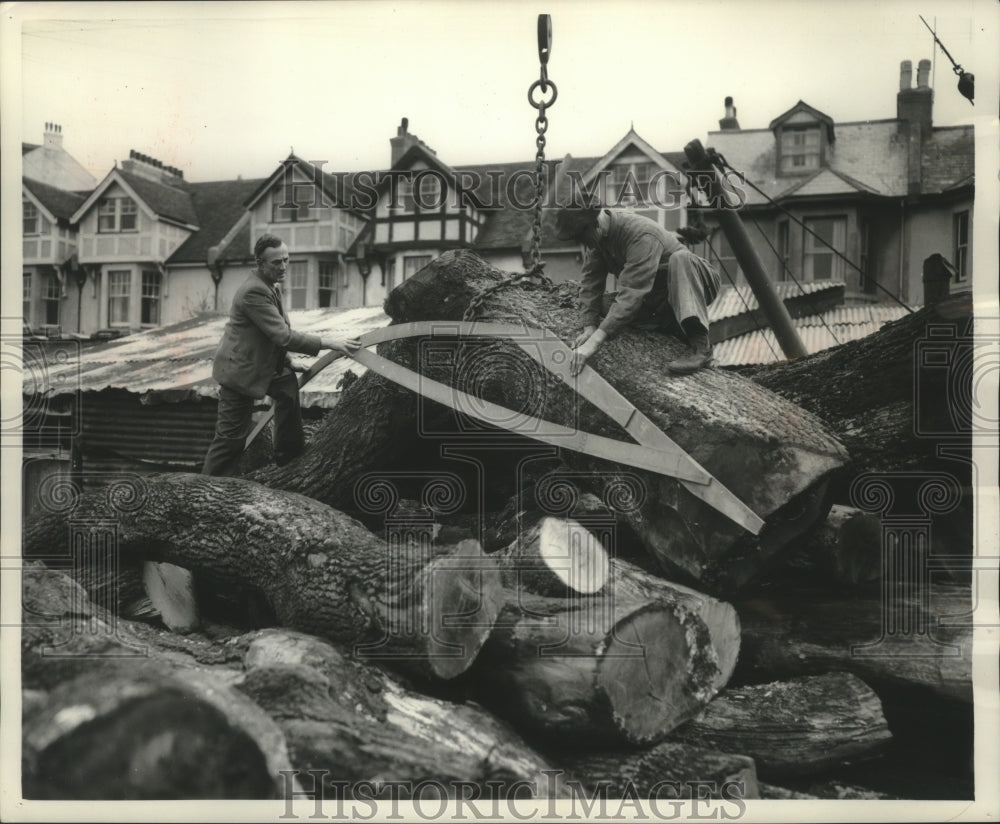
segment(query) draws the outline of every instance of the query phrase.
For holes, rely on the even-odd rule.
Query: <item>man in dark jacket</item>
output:
[[[605,340],[633,323],[651,321],[666,331],[678,324],[689,345],[689,351],[667,364],[667,369],[674,374],[688,374],[711,364],[712,358],[707,307],[718,294],[720,283],[718,273],[709,263],[689,250],[675,233],[665,229],[651,219],[625,211],[602,210],[597,207],[564,207],[557,215],[557,236],[562,240],[573,240],[584,244],[589,252],[581,274],[582,287],[580,296],[584,330],[575,341],[573,372],[577,373]],[[618,292],[605,315],[603,310],[606,279],[609,273],[618,276]]]
[[[349,354],[361,346],[357,339],[322,338],[292,331],[277,287],[284,279],[289,261],[288,249],[279,237],[265,233],[255,244],[254,253],[257,267],[239,288],[232,302],[229,319],[214,359],[213,377],[221,385],[215,434],[206,456],[202,472],[208,475],[234,475],[249,432],[254,402],[269,394],[275,401],[275,459],[280,466],[300,454],[305,444],[299,402],[298,382],[286,354],[289,350],[315,356],[323,348]]]

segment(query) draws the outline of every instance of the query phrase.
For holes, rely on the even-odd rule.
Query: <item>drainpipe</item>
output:
[[[710,211],[721,226],[755,296],[787,359],[807,356],[807,351],[793,324],[787,309],[777,294],[752,243],[735,205],[728,199],[725,188],[720,181],[715,164],[714,150],[705,150],[699,140],[695,139],[686,145],[684,151],[693,169],[701,174],[697,176],[697,182],[705,185]]]
[[[898,243],[898,275],[897,294],[900,300],[905,300],[903,293],[904,271],[904,256],[905,242],[904,238],[905,224],[905,201],[901,198],[900,203],[899,245]]]

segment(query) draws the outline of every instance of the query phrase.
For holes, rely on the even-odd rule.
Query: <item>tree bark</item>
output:
[[[891,736],[877,695],[857,677],[846,672],[725,690],[699,715],[672,734],[672,739],[731,753],[739,753],[752,757],[762,778],[770,780],[776,777],[817,773],[849,761],[867,758],[880,753],[888,746]]]
[[[714,648],[716,638],[737,636],[734,612],[729,613],[733,623],[728,632],[710,632],[702,614],[683,593],[670,594],[667,583],[650,595],[636,597],[628,592],[608,589],[599,595],[558,599],[513,592],[471,673],[485,702],[514,723],[538,746],[556,748],[582,744],[590,746],[649,745],[661,739],[672,729],[697,713],[715,694],[721,683],[719,662],[731,654]]]
[[[971,484],[971,445],[973,388],[971,362],[972,306],[971,295],[957,295],[889,324],[872,335],[790,362],[781,362],[746,371],[756,383],[811,411],[840,437],[852,457],[838,474],[837,500],[848,503],[848,487],[852,479],[864,472],[944,469],[959,476],[963,487]],[[937,447],[946,446],[959,460],[941,459]]]
[[[202,673],[178,671],[148,663],[120,664],[90,661],[88,673],[59,685],[48,697],[44,707],[32,714],[23,727],[24,797],[39,799],[163,800],[204,798],[247,799],[279,798],[284,783],[280,771],[291,769],[281,732],[259,707],[221,682]]]
[[[602,347],[590,364],[718,480],[769,523],[757,539],[684,489],[675,479],[563,450],[563,460],[586,475],[598,494],[607,483],[633,488],[634,499],[623,516],[642,536],[646,548],[671,574],[685,576],[707,591],[724,591],[741,586],[758,573],[766,560],[825,513],[824,478],[847,459],[841,444],[810,414],[732,373],[710,368],[682,378],[668,376],[663,365],[680,351],[683,345],[666,335],[628,330]],[[451,420],[456,443],[483,435],[482,424],[463,435],[463,422],[451,411],[387,387],[384,379],[368,372],[355,382],[318,431],[308,454],[292,464],[256,475],[265,484],[301,492],[338,506],[351,499],[360,467],[377,471],[386,467],[393,450],[404,457],[430,418]],[[380,354],[431,377],[518,412],[609,437],[628,440],[621,429],[508,341],[455,342],[451,348],[434,338],[435,358],[421,357],[421,341],[410,339],[383,345]],[[460,319],[471,298],[502,281],[504,275],[470,252],[445,253],[391,293],[385,307],[394,322]],[[494,291],[485,302],[480,316],[551,329],[567,341],[579,330],[579,315],[574,306],[578,286],[564,283],[557,288],[519,287]]]
[[[230,687],[241,676],[239,644],[219,645],[197,636],[182,636],[121,619],[92,603],[81,586],[64,574],[29,561],[22,570],[21,675],[24,700],[22,707],[23,773],[25,796],[42,799],[241,798],[278,798],[285,782],[280,771],[291,769],[283,734],[262,710]]]
[[[533,593],[554,597],[565,597],[574,593],[589,594],[600,592],[608,578],[608,556],[598,539],[575,520],[544,516],[528,526],[523,520],[519,537],[508,546],[493,555],[501,568],[501,580],[506,588],[516,591],[523,589]]]
[[[353,798],[357,792],[376,797],[419,797],[423,800],[456,797],[463,784],[477,787],[483,794],[510,792],[517,782],[526,782],[535,796],[559,795],[562,791],[561,779],[545,775],[551,766],[506,725],[474,703],[454,703],[410,691],[378,669],[346,658],[322,639],[286,630],[263,630],[250,643],[245,659],[248,674],[239,687],[278,721],[287,738],[293,764],[300,771],[321,770],[326,799]],[[370,782],[375,786],[359,788],[358,782]],[[302,776],[304,786],[312,779]]]
[[[70,530],[83,518],[114,525],[118,553],[147,560],[165,561],[257,587],[265,594],[280,624],[318,634],[367,657],[444,678],[453,677],[468,668],[488,634],[500,606],[499,572],[475,541],[462,542],[456,547],[433,547],[427,542],[389,545],[351,518],[304,496],[271,490],[247,480],[184,474],[147,475],[129,490],[134,499],[127,506],[115,504],[107,489],[86,493],[57,516],[51,513],[25,524],[25,554],[41,554],[70,545]]]
[[[917,687],[937,697],[971,703],[972,600],[967,586],[935,584],[922,591],[892,589],[885,598],[879,593],[856,597],[831,598],[826,591],[805,592],[736,602],[742,621],[742,647],[738,677],[749,682],[841,670],[853,673],[878,689],[882,685]]]
[[[752,758],[714,750],[682,742],[665,741],[649,749],[638,751],[611,751],[566,757],[560,762],[588,792],[595,793],[604,790],[612,797],[636,796],[642,798],[671,799],[713,799],[736,800],[759,798],[756,767]]]

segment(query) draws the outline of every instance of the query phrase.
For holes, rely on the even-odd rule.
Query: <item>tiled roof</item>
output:
[[[87,195],[68,191],[28,178],[22,178],[23,185],[57,218],[69,219],[83,203]]]
[[[924,192],[935,193],[972,184],[975,171],[975,147],[973,126],[959,126],[934,129],[930,137],[924,144],[922,154],[922,184]]]
[[[776,140],[770,129],[722,130],[708,133],[708,144],[722,154],[733,168],[746,174],[747,178],[771,198],[778,199],[784,196],[828,195],[862,193],[893,197],[906,196],[908,187],[907,166],[908,136],[900,130],[900,121],[893,119],[836,124],[836,140],[827,147],[827,166],[810,177],[776,175]],[[925,193],[938,193],[970,180],[974,170],[974,126],[936,127],[924,143],[922,154],[923,189]],[[767,200],[750,187],[746,187],[747,205],[763,205]]]
[[[157,215],[183,223],[198,226],[198,220],[189,191],[189,184],[180,183],[176,185],[156,182],[119,169],[117,173]]]
[[[713,323],[757,309],[759,304],[750,286],[742,286],[737,289],[730,285],[725,285],[708,308],[709,321]],[[826,280],[795,283],[791,281],[777,281],[772,284],[777,294],[783,301],[803,295],[812,295],[823,291],[843,289],[844,285],[842,281]]]
[[[793,323],[808,353],[813,353],[872,334],[889,322],[899,319],[908,313],[906,309],[900,306],[882,304],[872,304],[857,306],[839,306],[817,315],[793,319]],[[739,366],[777,362],[785,359],[773,333],[770,328],[764,328],[715,344],[713,350],[716,364],[720,366]]]
[[[828,170],[837,174],[827,177],[823,170],[813,176],[822,184],[817,194],[835,193],[822,190],[822,185],[832,185],[835,192],[848,192],[859,187],[872,193],[887,196],[902,196],[907,194],[907,140],[898,131],[898,120],[836,124],[836,140],[827,147]],[[720,152],[734,169],[746,174],[747,178],[771,198],[777,199],[804,186],[802,176],[776,176],[776,141],[773,133],[766,129],[710,131],[707,144]],[[749,187],[745,187],[748,206],[766,203],[765,198]]]
[[[33,144],[22,142],[22,156],[23,156],[37,149],[42,147],[38,144]]]
[[[328,202],[343,205],[350,204],[354,199],[354,188],[352,183],[354,176],[361,173],[347,174],[329,173],[291,153],[268,178],[257,181],[256,187],[251,190],[241,205],[249,209],[267,192],[277,184],[286,173],[287,168],[295,167],[302,173],[307,181],[318,182]]]
[[[169,263],[205,263],[209,247],[219,243],[245,213],[243,202],[261,183],[260,179],[194,183],[185,184],[196,216],[195,224],[200,228],[178,248],[169,259]],[[225,255],[226,250],[220,250],[224,256],[241,258],[247,256],[240,251],[249,252],[249,241],[242,247],[237,236],[229,245],[230,255]]]
[[[98,391],[110,388],[124,389],[139,394],[155,392],[170,400],[182,400],[192,395],[217,398],[218,386],[211,376],[213,358],[227,320],[225,315],[192,319],[109,342],[84,346],[78,363],[72,358],[64,363],[51,364],[41,378],[25,369],[24,392],[59,395],[77,390]],[[334,336],[355,336],[387,324],[389,320],[380,307],[363,307],[351,309],[298,310],[289,312],[292,327],[298,331]],[[302,389],[301,398],[302,406],[332,407],[339,396],[338,382],[347,370],[362,374],[364,367],[352,360],[344,358],[334,362]],[[306,355],[291,354],[294,365],[306,367],[314,360]]]
[[[495,197],[503,208],[489,211],[486,224],[473,246],[478,249],[520,249],[529,237],[533,219],[533,210],[529,208],[515,208],[508,201],[507,182],[518,171],[529,171],[533,174],[535,165],[533,160],[515,163],[456,167],[456,171],[469,171],[479,174],[484,182],[476,192],[483,202]],[[533,186],[531,177],[523,173],[516,180],[513,195],[520,205],[531,203],[533,198]],[[555,240],[555,209],[547,208],[543,210],[542,236],[549,246],[560,243]],[[586,173],[600,158],[571,158],[567,170]],[[548,160],[546,173],[548,181],[554,179],[554,168],[560,160]],[[488,171],[495,175],[501,172],[497,183],[492,183],[487,176]]]

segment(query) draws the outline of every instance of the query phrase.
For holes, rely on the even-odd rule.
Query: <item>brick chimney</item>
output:
[[[719,124],[720,130],[739,130],[740,126],[737,117],[737,111],[732,96],[727,96],[724,101],[725,111],[725,117],[719,120]]]
[[[62,149],[62,144],[63,138],[61,125],[49,122],[46,122],[43,138],[43,145],[45,148]]]
[[[923,143],[930,135],[932,126],[933,92],[929,85],[931,61],[923,58],[918,65],[916,88],[911,87],[912,77],[912,61],[902,61],[900,71],[900,88],[897,94],[897,108],[898,130],[901,135],[905,135],[908,143],[908,194],[919,194],[922,188],[922,174],[921,159]]]
[[[929,133],[932,123],[933,91],[928,84],[932,61],[926,59],[919,61],[916,88],[911,88],[912,74],[912,61],[901,62],[900,87],[897,97],[897,119],[913,123],[919,123],[925,136]]]
[[[169,166],[154,158],[132,149],[128,160],[122,161],[121,168],[125,171],[155,182],[175,185],[183,182],[183,172],[175,167]]]
[[[395,137],[390,138],[390,167],[394,167],[402,156],[414,145],[419,145],[432,154],[436,155],[436,152],[428,146],[414,134],[408,132],[408,118],[403,117],[399,126]]]

